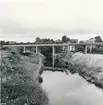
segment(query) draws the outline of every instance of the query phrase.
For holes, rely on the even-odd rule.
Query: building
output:
[[[85,43],[95,43],[95,38],[90,38],[92,39],[87,40]],[[90,51],[89,52],[91,53],[93,48],[97,47],[93,45],[90,46],[89,44],[88,48]]]
[[[74,51],[73,52],[77,49],[75,49],[75,45],[71,45],[73,46],[69,46],[68,47],[63,46],[63,51],[65,51],[69,50],[70,52]],[[69,45],[70,43],[70,41],[67,42],[63,44],[68,44]]]

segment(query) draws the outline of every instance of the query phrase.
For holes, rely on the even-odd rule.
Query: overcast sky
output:
[[[0,40],[8,40],[25,41],[23,42],[30,41],[34,41],[36,37],[39,37],[44,38],[44,37],[56,39],[61,39],[61,38],[65,33],[68,37],[72,38],[76,38],[80,40],[85,40],[95,36],[100,35],[103,39],[103,0],[0,0]]]

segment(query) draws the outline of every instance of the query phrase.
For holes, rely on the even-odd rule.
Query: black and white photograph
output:
[[[0,0],[0,105],[103,105],[103,0]]]

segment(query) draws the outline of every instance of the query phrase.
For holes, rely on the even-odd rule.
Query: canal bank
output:
[[[97,54],[87,54],[79,53],[75,53],[70,55],[65,55],[65,57],[61,58],[63,62],[67,63],[68,65],[68,70],[72,73],[77,73],[87,80],[87,81],[91,82],[96,85],[96,86],[102,88],[103,90],[103,55]]]
[[[1,103],[6,103],[6,105],[35,105],[47,105],[49,104],[49,100],[47,95],[45,91],[44,91],[40,85],[41,79],[41,75],[43,71],[43,65],[42,61],[43,59],[43,55],[39,54],[32,53],[27,56],[25,55],[20,55],[16,49],[14,50],[11,49],[7,50],[1,50],[0,53],[0,60],[1,76],[0,74],[1,80]]]

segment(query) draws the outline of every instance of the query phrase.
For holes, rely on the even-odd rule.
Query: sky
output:
[[[71,38],[82,40],[87,40],[91,38],[99,35],[100,36],[103,38],[103,0],[0,0],[0,40],[12,40],[20,42],[22,41],[25,42],[31,41],[30,42],[36,41],[35,40],[36,37],[45,38],[53,38],[54,40],[61,39],[63,35],[66,35]]]

